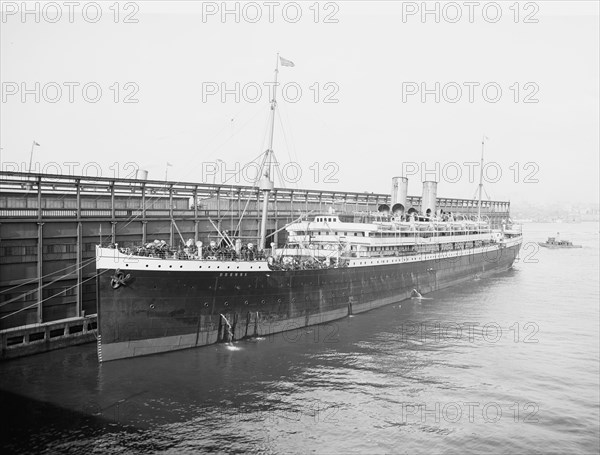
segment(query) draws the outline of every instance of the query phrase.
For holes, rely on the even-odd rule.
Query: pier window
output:
[[[24,251],[24,247],[18,246],[13,246],[11,247],[4,247],[0,248],[0,252],[2,253],[2,256],[19,256],[23,255]]]

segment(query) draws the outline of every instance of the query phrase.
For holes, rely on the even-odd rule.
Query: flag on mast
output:
[[[34,142],[34,146],[40,146],[40,144],[35,141]]]
[[[295,65],[293,62],[282,57],[280,57],[280,62],[282,66],[294,67]]]

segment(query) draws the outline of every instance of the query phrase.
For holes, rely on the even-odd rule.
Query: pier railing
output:
[[[63,176],[47,174],[36,174],[2,171],[0,175],[0,210],[3,216],[30,218],[35,217],[106,217],[117,218],[138,217],[205,216],[216,217],[234,215],[259,215],[261,194],[258,188],[247,186],[198,183],[77,176]],[[390,204],[390,194],[277,188],[270,195],[270,211],[277,215],[293,215],[313,210],[327,210],[330,206],[341,212],[370,211],[376,212],[380,204]],[[437,206],[447,212],[474,214],[478,211],[478,202],[472,199],[450,198],[437,198]],[[509,212],[510,203],[499,201],[482,201],[482,214],[504,214]],[[409,196],[407,202],[408,207],[420,208],[421,196]]]

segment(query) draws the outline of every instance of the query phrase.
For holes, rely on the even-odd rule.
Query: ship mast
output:
[[[482,141],[481,161],[480,170],[480,175],[478,191],[478,221],[481,221],[481,204],[482,200],[483,180],[483,176],[484,156],[485,136],[483,136]]]
[[[271,156],[273,153],[273,146],[276,103],[276,96],[278,75],[279,59],[279,52],[276,59],[276,65],[274,77],[273,94],[273,98],[271,101],[271,120],[269,142],[269,146],[265,153],[264,164],[264,173],[259,183],[259,188],[263,193],[263,201],[260,234],[260,238],[258,246],[258,250],[263,250],[266,239],[266,231],[269,193],[274,189],[274,183],[271,178]]]

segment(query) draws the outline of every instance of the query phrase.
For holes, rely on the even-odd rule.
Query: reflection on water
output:
[[[463,285],[328,324],[247,341],[99,364],[92,344],[0,364],[0,396],[4,417],[11,417],[2,427],[2,444],[12,452],[24,451],[132,453],[166,451],[177,453],[216,450],[230,452],[484,453],[593,453],[598,452],[598,333],[598,224],[560,225],[561,235],[585,246],[580,250],[535,250],[535,243],[527,243],[522,258],[513,269],[492,278],[480,278]],[[526,242],[542,241],[557,230],[555,225],[526,225]]]

